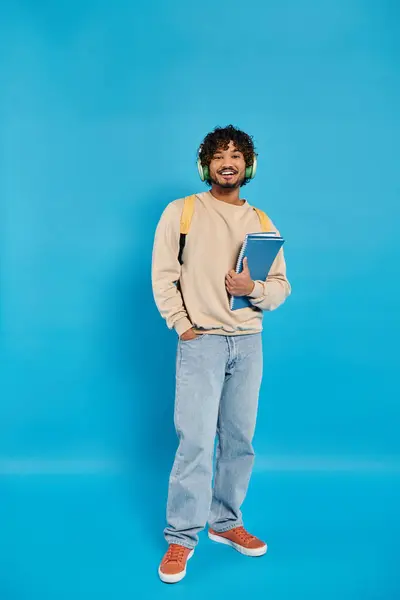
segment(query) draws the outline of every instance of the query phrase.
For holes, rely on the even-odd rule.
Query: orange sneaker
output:
[[[257,538],[249,533],[241,526],[222,533],[219,533],[209,528],[208,537],[213,541],[231,546],[239,552],[247,556],[257,557],[263,555],[267,552],[267,544]]]
[[[181,545],[175,544],[170,544],[168,550],[164,556],[160,565],[158,573],[161,580],[166,583],[176,583],[182,580],[186,574],[186,566],[187,562],[193,555],[195,551]]]

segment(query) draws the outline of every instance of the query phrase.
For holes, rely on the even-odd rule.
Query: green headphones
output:
[[[201,181],[210,181],[209,167],[206,165],[203,166],[201,162],[200,155],[197,161],[197,166],[199,174]],[[253,162],[251,166],[246,167],[245,174],[246,179],[252,179],[255,177],[257,168],[257,158],[255,154],[253,157]]]

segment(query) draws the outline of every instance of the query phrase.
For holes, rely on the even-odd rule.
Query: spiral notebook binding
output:
[[[238,273],[239,274],[242,263],[247,247],[248,240],[248,236],[247,234],[243,243],[237,262],[236,267],[236,273]]]
[[[244,241],[240,252],[238,258],[235,271],[239,274],[243,260],[247,247],[248,238],[248,234],[247,234]],[[230,307],[232,310],[233,304],[234,298],[235,297],[231,296],[230,303]]]

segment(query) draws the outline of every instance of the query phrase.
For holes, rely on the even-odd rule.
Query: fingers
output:
[[[233,269],[226,275],[225,282],[227,291],[232,295],[233,295],[237,293],[237,289],[238,277],[240,280],[241,276],[241,275],[236,273]]]
[[[226,282],[229,283],[233,283],[234,279],[234,277],[228,273],[226,276]]]
[[[241,273],[237,273],[235,270],[231,269],[228,273],[226,277],[230,279],[230,280],[234,280],[236,278],[241,278],[245,275],[246,277],[249,273],[248,261],[247,258],[244,258],[243,263],[243,269]]]
[[[234,284],[233,279],[229,274],[226,277],[226,279],[225,283],[227,291],[231,294],[232,294],[234,289]]]
[[[243,269],[241,273],[237,273],[232,269],[227,273],[225,279],[225,283],[226,289],[231,296],[237,296],[246,295],[246,290],[250,289],[249,288],[250,278],[250,273],[248,265],[248,261],[246,256],[243,261]]]

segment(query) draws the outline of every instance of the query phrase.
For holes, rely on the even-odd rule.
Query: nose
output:
[[[223,163],[220,168],[221,171],[225,169],[231,169],[236,172],[237,169],[235,168],[230,160],[224,160]]]

